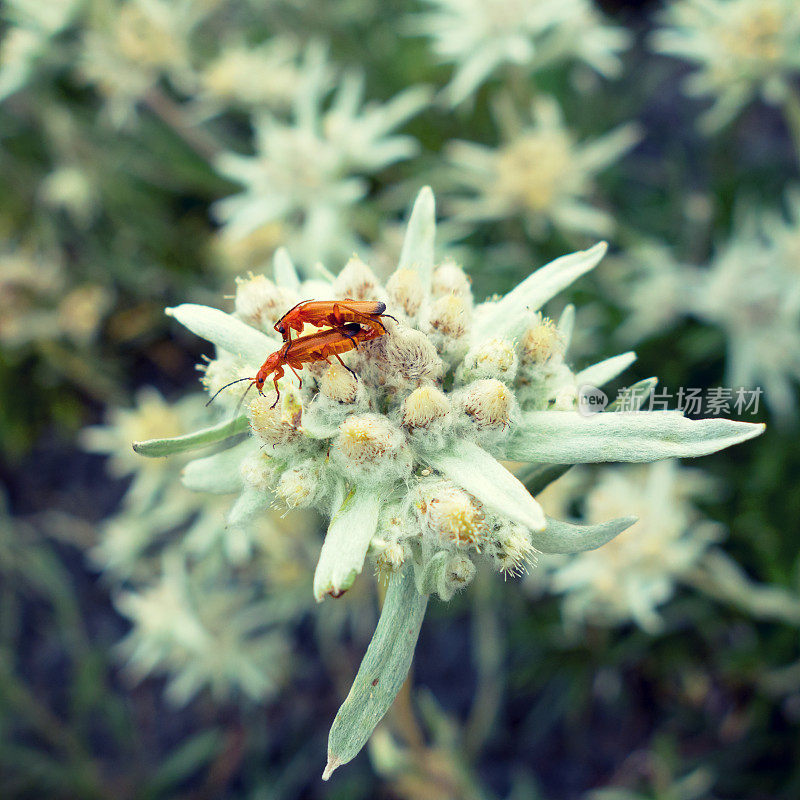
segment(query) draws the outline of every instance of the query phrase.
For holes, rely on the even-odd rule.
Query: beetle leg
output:
[[[297,378],[299,382],[299,389],[302,389],[302,378],[291,364],[288,364],[289,367]]]
[[[358,377],[356,373],[349,367],[345,364],[341,358],[338,353],[333,353],[333,354],[344,368],[348,370],[357,380],[359,378]]]
[[[278,386],[278,380],[284,376],[284,370],[282,366],[279,366],[275,371],[273,381],[276,392],[276,398],[274,402],[270,408],[274,408],[277,404],[280,397],[280,392]]]

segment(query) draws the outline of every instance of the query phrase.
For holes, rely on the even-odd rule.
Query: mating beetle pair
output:
[[[382,302],[345,299],[330,301],[304,301],[296,305],[280,318],[273,328],[282,336],[284,343],[280,349],[268,356],[254,378],[242,378],[221,387],[208,402],[212,402],[218,393],[232,384],[247,380],[263,395],[263,386],[272,374],[277,396],[272,407],[277,404],[279,397],[278,380],[284,376],[286,366],[291,369],[302,385],[302,380],[295,370],[307,363],[322,361],[330,362],[330,356],[334,356],[347,369],[352,372],[342,361],[340,354],[358,347],[359,343],[378,338],[386,333],[386,329],[381,321],[381,317],[395,318],[385,313],[386,305]],[[291,339],[292,330],[301,333],[305,324],[330,329],[316,333]]]

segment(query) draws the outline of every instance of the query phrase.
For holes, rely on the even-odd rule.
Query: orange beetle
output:
[[[289,367],[294,373],[302,388],[302,379],[296,370],[305,364],[321,361],[330,362],[330,356],[334,356],[351,374],[356,375],[341,359],[340,354],[356,348],[360,342],[368,341],[383,335],[383,331],[362,328],[358,323],[347,324],[298,338],[287,342],[278,350],[268,356],[254,378],[242,378],[232,381],[219,389],[206,404],[210,404],[222,390],[238,382],[251,381],[244,394],[254,385],[259,393],[263,396],[263,386],[270,376],[274,374],[273,381],[277,395],[276,399],[271,408],[275,407],[280,396],[277,381],[285,375],[285,367]]]
[[[364,301],[345,299],[341,300],[322,301],[312,300],[300,302],[279,319],[274,328],[286,342],[291,342],[291,330],[302,332],[304,324],[320,327],[340,327],[350,323],[356,323],[373,331],[377,337],[387,331],[381,321],[381,317],[388,317],[397,321],[393,316],[385,313],[386,304],[379,301]]]

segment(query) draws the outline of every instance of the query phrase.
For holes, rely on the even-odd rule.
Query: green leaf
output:
[[[142,456],[157,458],[197,449],[211,445],[249,430],[249,420],[244,414],[232,420],[227,420],[216,425],[193,433],[177,437],[151,440],[133,443],[133,450]]]
[[[189,778],[208,763],[220,750],[223,744],[221,733],[217,730],[210,730],[201,732],[191,737],[176,748],[163,762],[155,774],[149,787],[150,791],[156,795],[172,790],[179,784]]]
[[[409,670],[429,597],[417,591],[412,568],[408,567],[390,580],[378,625],[347,697],[336,715],[329,734],[328,761],[322,776],[326,781],[335,769],[353,759],[366,743],[375,727],[385,715],[401,688]]]
[[[570,464],[529,464],[517,473],[517,477],[520,481],[531,494],[535,496],[553,482],[562,476],[575,465]]]

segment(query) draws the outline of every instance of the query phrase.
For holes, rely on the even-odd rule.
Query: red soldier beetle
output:
[[[386,333],[386,329],[381,321],[381,317],[388,317],[397,321],[393,316],[385,313],[386,304],[379,301],[362,301],[350,299],[325,301],[311,300],[300,302],[279,319],[274,328],[286,342],[291,342],[291,330],[301,333],[305,324],[317,327],[341,327],[349,323],[356,323],[374,332],[375,337]]]
[[[298,379],[300,388],[302,388],[302,379],[296,370],[305,364],[323,361],[330,362],[330,357],[334,356],[346,370],[356,375],[342,360],[340,354],[356,348],[360,342],[368,341],[383,335],[382,330],[376,333],[374,329],[363,328],[357,323],[346,324],[317,333],[299,337],[283,344],[281,348],[268,356],[254,378],[242,378],[232,381],[219,389],[211,398],[206,405],[210,404],[222,390],[238,382],[251,381],[242,397],[242,401],[253,385],[263,397],[263,386],[272,374],[277,397],[271,408],[275,407],[280,397],[277,381],[285,375],[285,367],[290,368]]]

